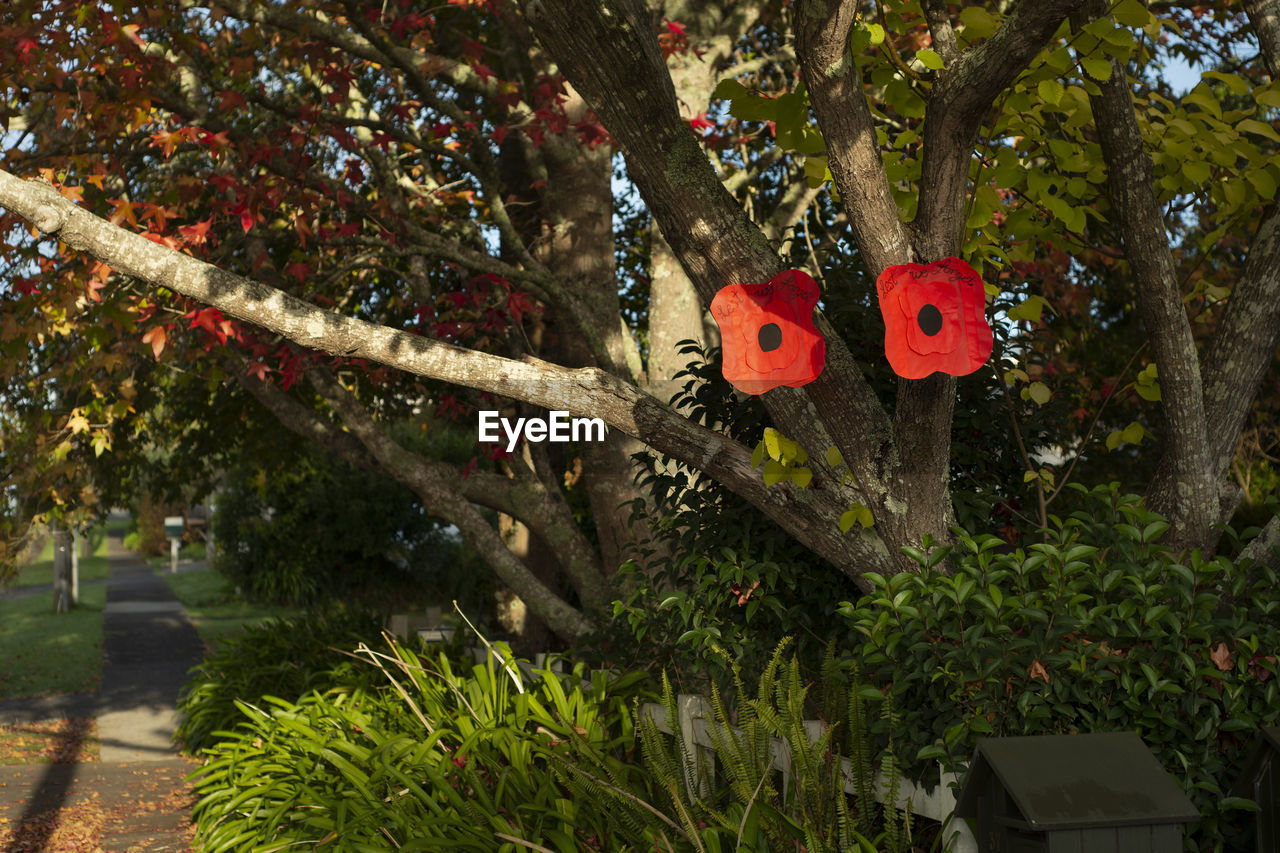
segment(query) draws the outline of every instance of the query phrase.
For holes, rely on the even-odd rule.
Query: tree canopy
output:
[[[223,466],[264,413],[333,454],[409,486],[430,515],[450,522],[555,634],[578,637],[606,612],[609,579],[644,522],[631,455],[645,449],[734,493],[850,580],[914,569],[902,548],[948,538],[956,521],[1029,529],[1044,523],[1069,480],[1127,479],[1144,486],[1149,507],[1168,517],[1170,545],[1212,551],[1240,505],[1273,493],[1280,295],[1280,87],[1280,1],[1209,4],[1090,0],[1001,0],[975,4],[846,0],[451,0],[438,6],[405,0],[174,0],[158,3],[15,0],[0,11],[0,126],[6,130],[0,176],[4,260],[0,421],[12,534],[29,518],[112,497],[141,446],[177,447],[187,477]],[[725,285],[764,282],[790,267],[813,273],[823,292],[815,323],[825,342],[825,367],[815,382],[760,397],[771,431],[745,442],[707,407],[674,408],[690,341],[714,347],[717,330],[704,310]],[[997,341],[990,366],[968,377],[897,378],[888,371],[872,281],[890,266],[962,257],[982,275]],[[520,417],[551,409],[605,420],[607,440],[567,445],[470,444],[481,408]],[[1187,92],[1175,91],[1166,66],[1178,54],[1206,69]],[[1272,520],[1252,554],[1270,558],[1280,530]]]

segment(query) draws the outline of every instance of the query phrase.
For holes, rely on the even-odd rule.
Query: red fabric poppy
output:
[[[928,265],[910,264],[890,266],[876,279],[879,301],[886,328],[884,350],[895,374],[910,379],[924,378],[937,371],[958,376],[971,374],[989,359],[993,346],[993,335],[985,314],[985,288],[976,271],[961,259],[949,257]]]
[[[822,372],[825,361],[825,341],[813,325],[812,314],[820,293],[816,281],[800,270],[786,270],[764,284],[733,284],[721,289],[712,301],[711,311],[721,331],[723,351],[722,374],[737,390],[757,396],[782,385],[798,387],[813,381]]]

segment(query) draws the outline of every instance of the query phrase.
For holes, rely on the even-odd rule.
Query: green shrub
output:
[[[199,842],[211,853],[230,850],[273,850],[335,842],[344,850],[434,851],[444,849],[484,851],[527,851],[531,842],[559,851],[614,850],[608,831],[607,804],[573,797],[554,768],[564,757],[583,752],[626,787],[644,784],[618,755],[634,740],[628,704],[639,694],[640,675],[614,677],[602,670],[587,677],[580,667],[565,676],[542,670],[530,681],[492,662],[459,671],[443,651],[431,660],[395,644],[389,656],[362,649],[362,655],[382,668],[380,685],[311,693],[295,703],[269,697],[256,705],[240,704],[246,721],[232,737],[207,749],[208,763],[195,775],[198,802],[193,811]]]
[[[219,553],[214,565],[255,601],[291,606],[354,600],[412,610],[433,595],[437,601],[456,599],[470,612],[485,612],[491,601],[484,579],[490,577],[458,536],[425,514],[420,499],[407,488],[391,480],[353,467],[310,446],[282,458],[269,470],[246,461],[226,476],[227,488],[220,494],[213,523]]]
[[[625,667],[665,667],[682,690],[705,693],[713,682],[732,688],[731,660],[754,679],[766,668],[779,637],[795,637],[794,651],[805,674],[816,678],[828,638],[845,628],[834,607],[842,596],[858,594],[852,579],[799,544],[763,513],[710,478],[663,460],[641,457],[650,467],[644,483],[654,503],[636,505],[637,519],[654,532],[651,540],[639,543],[619,571],[613,626],[593,644],[602,657]],[[683,393],[676,395],[675,405],[700,424],[722,431],[751,447],[760,443],[769,422],[759,398],[736,396],[721,374],[715,355],[688,343],[680,351],[696,361],[677,377],[687,379]]]
[[[314,614],[247,627],[240,633],[222,639],[215,654],[193,669],[177,704],[182,716],[176,735],[187,750],[194,753],[209,748],[229,736],[245,717],[236,703],[260,704],[267,695],[295,700],[310,692],[373,684],[378,679],[369,667],[344,654],[363,642],[377,642],[382,628],[370,615],[355,611],[339,611],[325,614]]]
[[[1169,525],[1114,487],[1083,490],[1087,507],[1065,519],[1054,518],[1041,543],[1008,552],[997,537],[959,535],[955,547],[912,551],[923,570],[886,578],[871,576],[875,592],[840,609],[863,639],[854,656],[870,681],[890,694],[901,714],[900,743],[903,760],[938,758],[952,768],[969,758],[977,736],[1136,730],[1201,810],[1203,820],[1192,830],[1195,843],[1208,850],[1221,843],[1240,850],[1252,816],[1239,810],[1245,804],[1227,796],[1238,761],[1258,727],[1280,721],[1277,656],[1280,645],[1280,589],[1274,570],[1221,558],[1206,561],[1195,552],[1184,565],[1156,541]]]

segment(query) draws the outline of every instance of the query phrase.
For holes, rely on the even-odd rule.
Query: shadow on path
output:
[[[0,768],[0,817],[18,820],[5,851],[43,851],[63,814],[70,806],[93,803],[116,815],[103,830],[102,848],[113,853],[132,847],[136,838],[147,836],[148,850],[186,849],[182,830],[186,806],[157,812],[155,803],[185,796],[188,789],[182,778],[195,767],[177,755],[172,743],[178,695],[190,668],[201,662],[202,648],[196,632],[162,578],[142,561],[124,551],[119,537],[109,539],[110,568],[103,619],[103,670],[99,692],[0,702],[0,725],[67,717],[97,716],[101,760],[96,763],[79,762],[79,749],[63,743],[69,763]],[[151,846],[158,833],[161,846]]]

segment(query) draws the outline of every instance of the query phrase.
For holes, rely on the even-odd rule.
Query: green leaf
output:
[[[1158,380],[1158,365],[1153,362],[1140,372],[1133,386],[1135,391],[1144,399],[1151,402],[1159,401],[1162,397]]]
[[[1129,27],[1144,27],[1151,19],[1151,15],[1148,9],[1138,0],[1123,0],[1112,9],[1112,15],[1117,22]]]
[[[1073,64],[1070,53],[1066,47],[1059,47],[1053,51],[1046,57],[1045,66],[1059,73],[1063,73],[1069,70]]]
[[[885,29],[879,24],[873,23],[867,26],[867,30],[870,36],[870,45],[877,46],[884,42],[885,38]]]
[[[1215,71],[1211,71],[1202,72],[1202,77],[1217,80],[1224,83],[1233,94],[1238,95],[1244,95],[1248,93],[1251,87],[1249,83],[1244,78],[1237,74]]]
[[[1030,295],[1022,302],[1007,312],[1008,318],[1012,320],[1021,320],[1031,322],[1038,322],[1041,318],[1042,312],[1047,303],[1043,297],[1036,295]]]
[[[1086,57],[1081,59],[1081,66],[1088,77],[1098,82],[1103,82],[1110,78],[1112,71],[1112,65],[1109,59],[1094,57]]]
[[[1037,381],[1029,385],[1028,391],[1031,399],[1039,405],[1043,406],[1051,399],[1051,392],[1047,385],[1041,382]]]
[[[1137,444],[1141,442],[1146,432],[1142,425],[1136,421],[1130,423],[1121,433],[1121,439],[1126,442],[1133,444]]]
[[[844,462],[841,452],[836,446],[830,446],[826,452],[826,460],[829,467],[834,468],[841,466]]]
[[[1030,469],[1026,471],[1025,470],[1023,478],[1024,483],[1029,483],[1039,478],[1039,475],[1037,471]]]
[[[1116,430],[1109,433],[1105,442],[1106,448],[1110,451],[1117,449],[1122,442],[1122,433],[1120,430]]]
[[[763,475],[763,480],[766,486],[771,486],[777,483],[790,478],[790,472],[779,462],[773,459],[769,459],[764,462]]]
[[[982,6],[966,6],[961,11],[959,17],[964,29],[961,34],[971,42],[988,37],[995,33],[999,25],[998,19]]]
[[[1259,196],[1265,200],[1270,200],[1276,195],[1277,187],[1276,181],[1269,172],[1264,169],[1254,169],[1247,172],[1247,178],[1257,192]]]
[[[777,99],[763,97],[759,95],[747,93],[732,99],[730,106],[730,113],[741,120],[766,122],[775,120],[777,111]]]
[[[916,58],[926,67],[933,70],[941,70],[945,67],[942,58],[932,49],[927,48],[916,51]]]
[[[832,179],[827,158],[823,156],[810,156],[805,159],[804,168],[806,181],[812,189],[816,189]]]
[[[734,78],[726,78],[719,81],[711,96],[716,99],[732,99],[745,95],[749,92],[744,85]]]
[[[1142,531],[1141,540],[1145,543],[1153,542],[1169,529],[1170,525],[1164,521],[1157,520],[1152,522],[1144,527]]]
[[[1274,88],[1274,84],[1269,84],[1269,86],[1257,89],[1254,93],[1254,100],[1260,105],[1275,108],[1280,108],[1280,89]]]
[[[860,524],[864,529],[874,526],[874,519],[869,508],[859,503],[853,503],[842,515],[839,521],[839,527],[842,533],[846,533],[855,523]]]
[[[1276,129],[1265,122],[1255,119],[1244,119],[1243,122],[1236,123],[1235,130],[1244,133],[1253,133],[1259,136],[1264,136],[1273,142],[1280,142],[1280,133],[1276,133]]]
[[[1037,90],[1042,100],[1055,106],[1060,104],[1065,90],[1063,85],[1060,81],[1051,78],[1040,81],[1037,87]]]
[[[779,461],[783,460],[785,454],[782,444],[785,439],[778,431],[772,428],[765,428],[763,435],[763,442],[769,457],[773,460]]]
[[[1191,181],[1196,184],[1202,184],[1208,181],[1211,176],[1211,165],[1205,161],[1184,161],[1181,168],[1182,174]]]

